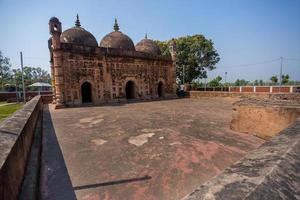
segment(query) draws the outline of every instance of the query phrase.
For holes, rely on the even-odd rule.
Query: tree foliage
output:
[[[270,78],[270,79],[273,84],[276,84],[278,81],[278,79],[276,75],[275,75]]]
[[[284,85],[289,83],[289,76],[287,73],[286,75],[282,75],[282,84],[284,84]]]
[[[217,87],[223,85],[221,83],[222,77],[220,76],[218,76],[212,80],[208,83],[210,87]]]
[[[237,79],[235,82],[235,86],[245,86],[249,84],[249,81],[242,79]]]
[[[265,85],[264,81],[263,80],[259,80],[259,85],[261,86]]]
[[[0,50],[0,89],[4,89],[3,88],[7,81],[9,81],[11,78],[11,73],[10,69],[11,65],[10,66],[9,58],[5,57]]]
[[[22,83],[22,74],[21,69],[11,69],[11,66],[9,62],[9,58],[3,56],[2,52],[0,50],[0,90],[4,89],[8,85],[17,85],[19,88]],[[51,82],[50,75],[47,71],[39,67],[31,67],[25,66],[23,70],[24,72],[24,79],[25,87],[26,87],[36,82],[45,82],[49,83]]]
[[[198,78],[207,78],[207,70],[212,70],[216,68],[216,64],[220,61],[219,55],[214,47],[212,40],[206,39],[203,35],[197,34],[197,35],[181,37],[174,39],[176,46],[176,76],[181,82],[190,83],[194,80]],[[170,55],[168,48],[171,40],[166,41],[155,41],[160,46],[163,55]]]

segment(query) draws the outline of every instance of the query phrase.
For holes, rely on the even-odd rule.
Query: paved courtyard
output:
[[[55,110],[50,106],[51,115],[55,130],[75,192],[78,199],[106,200],[110,199],[119,200],[175,200],[180,199],[192,191],[198,186],[217,174],[252,150],[262,144],[263,140],[250,135],[234,132],[229,129],[232,111],[233,99],[219,98],[204,98],[200,100],[186,99],[171,100],[90,107],[71,108]]]

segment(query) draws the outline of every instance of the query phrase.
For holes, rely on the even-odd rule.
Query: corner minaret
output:
[[[175,62],[176,58],[176,43],[174,39],[172,39],[169,45],[169,49],[173,62]]]
[[[171,81],[172,79],[172,86],[174,95],[176,92],[176,43],[175,39],[172,39],[169,45],[169,49],[173,63],[172,64],[172,68],[171,66],[169,77]]]
[[[56,49],[60,48],[60,36],[62,32],[61,22],[56,17],[52,17],[49,21],[49,31],[52,37],[52,43],[50,47],[54,48],[52,49]]]
[[[53,103],[56,103],[56,107],[62,107],[64,104],[64,81],[63,76],[64,78],[62,63],[62,54],[60,50],[61,47],[60,38],[62,32],[62,28],[61,23],[56,17],[52,17],[49,21],[49,31],[51,35],[51,39],[49,42],[49,47],[51,59],[50,61],[51,65],[52,84],[53,94]]]

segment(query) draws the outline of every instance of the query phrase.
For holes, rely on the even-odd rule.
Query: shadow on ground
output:
[[[85,185],[80,186],[76,186],[75,185],[74,190],[78,190],[94,188],[105,186],[115,185],[120,184],[124,184],[133,182],[144,181],[148,180],[152,178],[152,177],[147,175],[143,177],[142,177],[127,179],[118,180],[114,181],[100,183]]]

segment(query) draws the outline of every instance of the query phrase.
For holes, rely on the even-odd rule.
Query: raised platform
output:
[[[209,100],[176,99],[172,100],[118,104],[95,107],[86,107],[54,110],[50,105],[51,115],[54,127],[76,195],[78,199],[102,199],[125,200],[140,199],[146,200],[155,199],[174,200],[179,199],[191,192],[198,186],[221,172],[222,170],[241,158],[248,152],[258,147],[264,141],[253,136],[232,131],[229,128],[232,111],[232,101],[228,99]]]
[[[299,173],[300,159],[300,124],[299,120],[270,141],[259,147],[264,141],[254,136],[232,131],[229,128],[232,112],[232,105],[238,98],[218,98],[182,99],[124,104],[116,104],[92,107],[70,108],[55,110],[50,105],[50,112],[46,103],[50,100],[46,98],[36,97],[12,116],[0,124],[0,156],[1,160],[0,179],[0,199],[104,199],[180,199],[190,193],[185,199],[300,199]],[[33,173],[32,169],[37,169],[38,173]],[[22,196],[24,190],[27,196]]]

